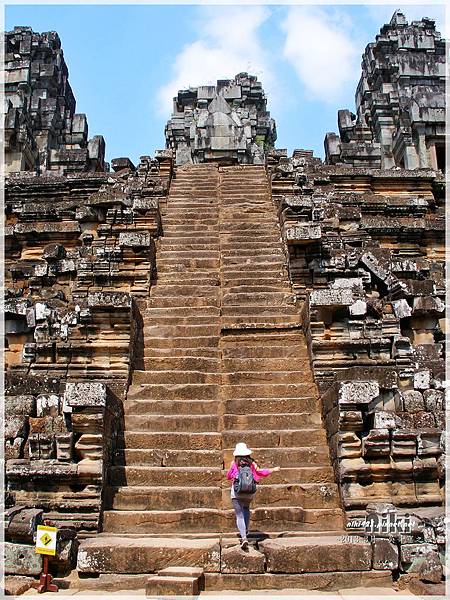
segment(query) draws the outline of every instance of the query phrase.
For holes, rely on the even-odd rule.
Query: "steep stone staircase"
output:
[[[230,484],[225,477],[235,443],[245,441],[252,449],[261,466],[280,466],[282,470],[261,481],[252,508],[251,532],[275,536],[281,532],[320,539],[344,530],[344,517],[330,463],[317,392],[307,354],[306,344],[299,322],[299,312],[289,284],[277,217],[263,166],[219,167],[215,165],[196,165],[178,169],[163,216],[164,232],[157,255],[158,275],[144,312],[144,346],[143,369],[135,370],[124,408],[123,438],[110,474],[102,535],[84,542],[78,565],[80,571],[103,573],[153,573],[165,567],[194,567],[203,569],[208,578],[221,570],[221,549],[236,543],[236,526],[230,500]],[[217,577],[213,586],[229,585]]]
[[[221,168],[205,165],[179,170],[171,188],[167,209],[163,219],[164,234],[158,256],[158,277],[144,314],[144,371],[135,371],[125,406],[123,448],[118,454],[118,463],[111,471],[111,507],[104,514],[104,531],[131,533],[194,533],[235,531],[235,524],[223,469],[232,459],[232,451],[237,441],[247,441],[262,465],[281,466],[282,470],[261,482],[252,519],[252,528],[265,531],[328,530],[342,528],[342,513],[329,459],[316,388],[312,378],[298,314],[286,274],[278,224],[264,168],[254,166]]]
[[[222,449],[220,405],[221,364],[219,343],[221,290],[220,285],[219,175],[216,165],[180,170],[172,184],[167,208],[163,217],[164,234],[157,258],[157,285],[153,288],[144,316],[144,371],[135,371],[124,408],[125,416],[124,448],[118,455],[123,464],[114,468],[111,473],[112,488],[111,509],[104,516],[104,531],[124,532],[157,533],[221,531],[221,513]]]
[[[222,438],[226,467],[232,459],[232,451],[236,442],[244,441],[253,449],[260,465],[281,466],[281,471],[261,481],[252,513],[252,528],[263,531],[284,531],[340,529],[342,525],[342,514],[330,464],[325,433],[322,427],[317,391],[309,365],[305,340],[299,324],[299,309],[295,305],[287,275],[277,215],[272,203],[269,185],[264,166],[222,167],[220,174],[220,235],[222,310],[221,324],[222,378],[221,395],[224,414]],[[229,484],[224,491],[223,507],[229,506]]]

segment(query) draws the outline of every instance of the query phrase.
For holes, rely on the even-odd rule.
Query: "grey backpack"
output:
[[[233,483],[234,491],[236,495],[249,494],[254,494],[256,491],[256,482],[253,475],[252,470],[250,465],[246,464],[238,467],[238,474]]]

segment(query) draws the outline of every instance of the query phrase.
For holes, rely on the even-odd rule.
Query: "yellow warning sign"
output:
[[[54,556],[56,552],[57,533],[58,529],[54,527],[38,525],[36,535],[36,545],[35,549],[36,553],[50,555]]]

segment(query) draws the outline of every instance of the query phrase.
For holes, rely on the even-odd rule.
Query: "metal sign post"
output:
[[[58,592],[58,586],[54,583],[52,583],[53,577],[49,574],[48,565],[48,556],[56,556],[57,528],[48,526],[38,525],[36,533],[36,543],[35,552],[44,555],[43,566],[43,572],[41,573],[39,582],[34,582],[33,587],[37,589],[38,593],[49,592]]]

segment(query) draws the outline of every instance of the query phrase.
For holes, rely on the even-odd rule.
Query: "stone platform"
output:
[[[145,587],[149,578],[154,582],[156,574],[167,567],[200,570],[204,573],[204,591],[234,590],[240,591],[296,588],[314,590],[338,590],[357,586],[388,587],[392,584],[392,573],[390,569],[373,569],[373,546],[364,537],[326,534],[279,537],[253,538],[248,552],[242,551],[233,538],[224,536],[193,538],[124,537],[104,534],[92,539],[84,540],[79,548],[77,571],[83,586],[105,589],[134,589]]]

